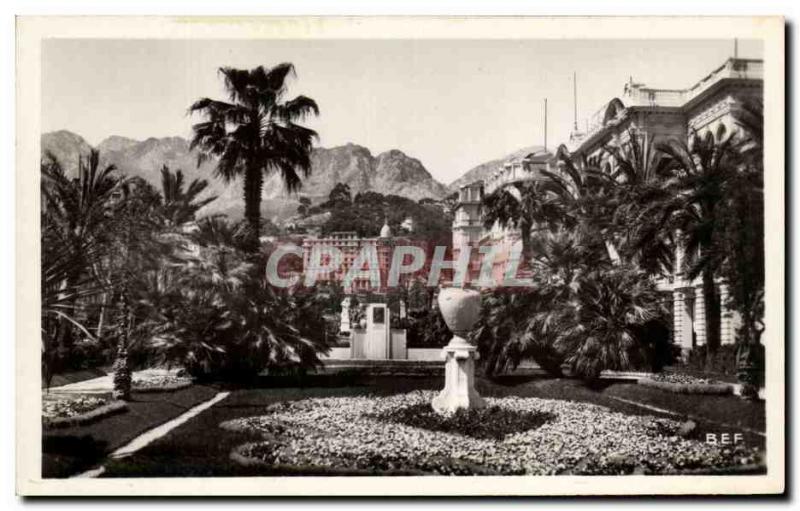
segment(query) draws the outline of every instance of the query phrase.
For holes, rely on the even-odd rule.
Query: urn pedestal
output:
[[[476,347],[467,342],[465,337],[478,319],[480,311],[480,295],[477,291],[458,288],[446,288],[440,292],[438,302],[441,313],[448,327],[455,334],[449,344],[443,348],[442,356],[445,360],[445,388],[432,400],[432,407],[437,413],[450,414],[460,409],[475,409],[485,407],[485,402],[474,388],[475,361],[479,358]]]

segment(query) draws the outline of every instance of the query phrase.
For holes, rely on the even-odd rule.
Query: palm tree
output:
[[[165,164],[161,170],[161,192],[163,197],[162,214],[167,223],[172,226],[179,226],[194,220],[198,210],[215,200],[216,196],[198,200],[198,196],[208,187],[208,181],[195,179],[184,190],[184,176],[180,169],[173,173]]]
[[[627,140],[619,146],[605,145],[604,152],[610,157],[605,171],[614,198],[613,229],[618,239],[621,257],[655,275],[671,276],[673,269],[674,244],[672,233],[657,224],[657,220],[665,218],[665,209],[673,197],[672,176],[668,169],[669,160],[657,149],[655,139],[629,131]]]
[[[759,98],[752,98],[739,103],[737,108],[733,110],[733,116],[737,124],[744,132],[747,138],[742,148],[745,153],[749,155],[754,163],[763,165],[763,134],[764,130],[763,121],[763,101]]]
[[[150,341],[158,356],[168,363],[182,364],[194,377],[240,379],[253,377],[265,369],[304,368],[319,365],[318,354],[326,350],[320,295],[312,292],[305,296],[274,289],[266,285],[259,264],[247,260],[242,252],[223,246],[209,246],[202,249],[195,263],[185,266],[180,284],[171,293],[151,301],[150,311],[155,330]]]
[[[527,265],[532,256],[531,247],[531,240],[532,230],[536,228],[551,228],[556,225],[562,216],[562,212],[549,190],[545,181],[540,180],[513,183],[510,187],[498,189],[493,193],[485,197],[482,205],[484,226],[489,229],[496,223],[505,228],[511,227],[519,230],[522,247],[523,263]]]
[[[192,240],[199,245],[203,247],[214,246],[226,246],[240,249],[244,249],[244,236],[245,230],[241,223],[235,224],[228,221],[224,215],[213,215],[199,220],[197,224],[198,228],[191,236]]]
[[[557,322],[558,316],[568,304],[583,275],[591,268],[610,268],[610,263],[603,265],[603,259],[583,240],[580,230],[560,227],[550,230],[539,230],[534,232],[531,238],[533,287],[509,293],[501,289],[485,293],[482,302],[482,315],[474,331],[474,337],[480,349],[486,375],[496,374],[509,367],[515,367],[525,358],[532,359],[550,374],[559,376],[566,354],[557,347],[558,333],[563,326]]]
[[[557,172],[543,171],[550,181],[548,188],[557,197],[558,205],[562,213],[560,224],[567,228],[582,230],[582,239],[594,247],[603,246],[609,260],[619,262],[619,256],[615,246],[613,215],[616,206],[613,195],[614,181],[609,175],[608,169],[601,168],[599,159],[581,157],[577,162],[564,146],[560,145],[555,156],[560,164]]]
[[[278,171],[286,188],[295,192],[301,185],[300,173],[306,176],[310,173],[312,142],[317,136],[316,132],[297,123],[311,114],[318,115],[319,111],[316,101],[301,95],[289,100],[285,100],[287,76],[294,74],[294,65],[284,62],[272,68],[259,66],[251,70],[242,70],[229,67],[219,68],[230,102],[203,97],[190,106],[189,113],[200,113],[206,120],[193,125],[193,137],[190,148],[200,148],[199,162],[212,156],[217,156],[216,175],[228,183],[243,175],[245,218],[248,223],[248,248],[257,251],[260,223],[260,206],[265,175]]]
[[[642,331],[646,323],[659,317],[665,312],[663,302],[653,282],[642,272],[628,266],[616,266],[609,269],[593,270],[579,279],[576,288],[564,306],[546,311],[534,319],[540,330],[555,337],[558,350],[564,353],[573,373],[591,381],[597,379],[603,370],[628,370],[632,364],[631,356],[642,348]]]
[[[42,297],[43,363],[46,382],[50,379],[59,361],[68,355],[76,327],[89,338],[93,337],[84,325],[88,301],[107,290],[93,278],[92,269],[102,256],[104,245],[111,231],[108,227],[113,199],[122,181],[115,173],[115,167],[111,165],[101,168],[99,153],[93,149],[86,158],[79,158],[78,175],[74,178],[68,177],[59,161],[51,154],[47,154],[41,165],[42,179]]]
[[[707,132],[703,137],[694,132],[688,144],[675,140],[659,144],[657,148],[664,153],[668,163],[667,172],[675,172],[676,180],[673,187],[674,199],[666,210],[669,230],[681,233],[681,242],[684,254],[683,267],[690,281],[701,275],[706,318],[706,334],[709,357],[716,352],[720,344],[720,300],[715,281],[723,264],[728,256],[721,227],[730,183],[740,168],[742,160],[737,141],[732,133],[728,133],[723,124],[715,132]]]

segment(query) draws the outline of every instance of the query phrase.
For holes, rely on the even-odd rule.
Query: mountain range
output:
[[[525,148],[499,159],[478,165],[448,186],[436,181],[420,161],[396,149],[373,155],[366,147],[349,143],[345,145],[329,148],[314,148],[311,157],[312,171],[309,177],[303,179],[303,186],[297,194],[289,194],[285,190],[279,176],[273,175],[265,181],[261,211],[265,217],[280,220],[295,214],[299,197],[309,197],[314,203],[323,201],[338,182],[349,184],[353,195],[360,192],[371,191],[402,196],[415,200],[426,198],[441,199],[456,190],[460,185],[484,178],[508,160],[535,151],[536,147]],[[218,198],[203,209],[202,214],[224,213],[233,218],[241,217],[243,212],[241,183],[236,182],[227,184],[214,176],[215,161],[208,161],[197,167],[197,152],[190,150],[188,141],[180,137],[151,138],[139,140],[118,136],[110,136],[98,144],[102,164],[113,164],[126,175],[142,177],[156,186],[160,186],[160,169],[164,164],[173,170],[181,169],[188,180],[207,179],[209,184],[204,196],[215,196]],[[49,153],[56,157],[68,173],[75,175],[77,171],[79,156],[85,156],[92,147],[81,136],[66,130],[44,133],[41,138],[42,155]]]

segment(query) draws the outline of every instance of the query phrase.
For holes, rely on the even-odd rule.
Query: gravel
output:
[[[280,403],[266,408],[265,415],[234,420],[221,424],[226,429],[261,433],[264,442],[246,445],[239,454],[271,464],[372,470],[377,471],[407,470],[438,474],[623,474],[636,473],[661,474],[709,468],[726,468],[754,464],[762,455],[756,448],[707,444],[679,436],[680,422],[655,417],[626,415],[601,406],[562,400],[512,397],[486,399],[489,408],[445,417],[436,416],[429,405],[435,393],[431,391],[417,391],[388,397],[346,397],[311,399]]]
[[[697,377],[685,374],[675,373],[655,373],[648,376],[648,378],[654,381],[667,383],[680,384],[721,384],[724,383],[713,379]]]
[[[162,375],[158,374],[144,375],[135,374],[132,383],[134,390],[140,389],[161,388],[179,387],[191,385],[192,381],[190,378],[167,374]]]
[[[108,403],[107,399],[88,396],[70,396],[68,397],[45,398],[42,402],[42,418],[47,419],[52,419],[69,418],[84,414],[101,407]]]

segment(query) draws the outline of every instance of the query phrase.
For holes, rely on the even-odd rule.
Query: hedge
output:
[[[657,381],[647,378],[638,379],[638,384],[648,387],[657,389],[669,392],[687,394],[699,394],[720,395],[733,394],[734,386],[730,384],[721,384],[681,383],[674,383]]]

